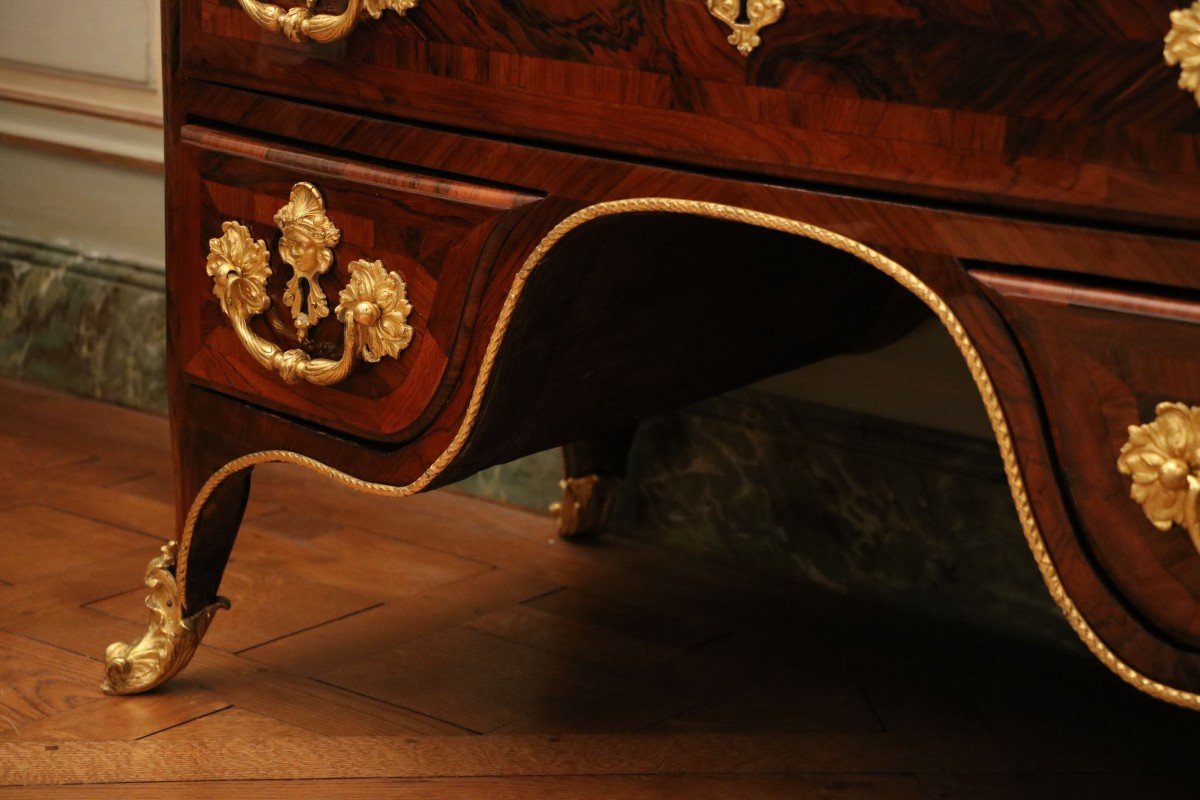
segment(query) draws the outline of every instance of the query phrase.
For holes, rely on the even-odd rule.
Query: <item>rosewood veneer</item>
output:
[[[1197,86],[1188,57],[1200,51],[1200,14],[1169,0],[911,0],[729,2],[721,0],[340,0],[278,8],[251,0],[164,1],[171,422],[177,463],[178,531],[148,572],[154,621],[141,641],[109,648],[107,689],[129,693],[155,687],[185,665],[222,601],[217,593],[257,463],[286,460],[367,492],[402,497],[543,448],[571,444],[565,515],[594,528],[607,491],[588,478],[619,473],[625,432],[640,418],[832,355],[882,347],[932,312],[962,352],[991,420],[1025,536],[1050,592],[1089,649],[1122,679],[1163,700],[1200,709],[1200,391],[1200,109],[1185,89]]]

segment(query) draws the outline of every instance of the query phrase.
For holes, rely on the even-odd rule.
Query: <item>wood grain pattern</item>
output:
[[[330,47],[289,44],[255,29],[232,0],[164,3],[170,236],[171,388],[180,516],[218,466],[251,452],[287,448],[364,479],[400,486],[413,482],[444,452],[462,423],[491,337],[522,263],[557,222],[591,203],[660,196],[748,209],[826,227],[896,260],[944,300],[976,347],[998,396],[1049,559],[1089,627],[1134,670],[1175,687],[1200,691],[1200,657],[1193,648],[1199,556],[1123,542],[1101,558],[1098,543],[1131,534],[1083,513],[1056,427],[1090,435],[1072,459],[1106,454],[1113,431],[1135,419],[1062,424],[1063,397],[1048,399],[1031,352],[1067,346],[1011,327],[999,300],[970,271],[1038,276],[1133,295],[1200,291],[1197,133],[1200,114],[1159,61],[1170,3],[1117,1],[795,3],[748,61],[736,55],[700,2],[424,2],[415,13],[360,27],[350,40]],[[587,224],[564,238],[540,264],[514,317],[472,435],[437,483],[543,448],[578,441],[703,396],[829,355],[877,347],[903,334],[921,312],[908,295],[858,261],[820,245],[753,226],[683,214],[639,214]],[[414,181],[461,188],[467,206],[486,190],[532,199],[492,248],[474,243],[472,279],[442,284],[454,261],[427,265],[439,297],[462,305],[431,369],[397,384],[364,370],[343,413],[321,409],[323,394],[289,394],[265,378],[234,392],[198,376],[186,360],[204,331],[219,340],[222,328],[195,316],[201,184],[226,185],[203,203],[242,207],[257,225],[255,193],[311,170],[322,174],[338,204],[358,214],[357,238],[397,214]],[[189,609],[212,599],[237,532],[213,524],[189,563]],[[1183,397],[1200,397],[1200,376],[1185,369],[1164,385]],[[448,216],[429,210],[411,226],[416,249]],[[239,509],[237,491],[204,513],[231,519]],[[1123,377],[1154,392],[1154,363]],[[477,725],[518,725],[493,709],[478,714]],[[1110,475],[1100,491],[1114,504],[1118,497]],[[1184,323],[1169,338],[1188,338]]]
[[[568,442],[709,393],[827,354],[880,344],[916,320],[896,292],[854,262],[740,226],[655,219],[650,215],[580,231],[549,262],[544,285],[531,287],[531,303],[522,313],[481,424],[466,451],[441,479],[446,480],[537,449]],[[1040,405],[1002,323],[955,259],[905,247],[915,236],[912,228],[885,225],[881,214],[873,231],[887,243],[873,241],[915,272],[949,302],[983,350],[1018,439],[1017,454],[1039,505],[1039,521],[1068,587],[1095,628],[1140,670],[1176,685],[1191,685],[1192,660],[1155,632],[1145,630],[1137,616],[1109,591],[1077,544],[1071,519],[1059,496],[1057,471],[1041,437]],[[254,414],[220,396],[188,390],[179,401],[188,423],[184,461],[222,463],[244,453],[285,446],[355,474],[398,485],[414,479],[445,448],[463,412],[485,340],[476,335],[466,358],[464,375],[436,423],[409,445],[390,452],[349,446],[324,433]],[[478,331],[489,331],[532,232],[553,222],[565,204],[551,195],[525,219],[525,239],[516,234],[497,261],[480,302]],[[739,328],[699,351],[694,336],[711,319],[723,319],[731,297],[745,316],[773,322],[772,327]],[[1046,256],[1018,239],[1008,239],[992,252]],[[753,264],[731,296],[726,285],[728,264]],[[218,576],[222,558],[199,559],[197,572]],[[787,194],[820,209],[825,198]],[[811,303],[809,314],[796,313],[796,303],[806,296]],[[671,184],[676,195],[690,192],[676,174]],[[620,403],[595,404],[601,396],[621,398]],[[198,604],[212,593],[206,589],[189,602]],[[1084,241],[1092,232],[1077,230],[1073,240]],[[857,219],[844,218],[843,225],[852,230]],[[596,371],[591,365],[606,363],[612,369]],[[860,305],[863,296],[883,305]],[[662,308],[673,308],[671,315],[655,315]]]
[[[549,196],[545,205],[555,223],[580,205],[640,196],[678,197],[745,207],[809,222],[864,242],[895,245],[953,257],[1058,272],[1200,289],[1200,274],[1189,265],[1200,259],[1200,245],[1194,239],[1130,229],[1120,225],[1089,225],[1076,221],[1005,216],[995,211],[922,205],[910,199],[865,197],[832,188],[781,182],[764,183],[699,172],[684,172],[644,163],[593,154],[583,155],[461,132],[432,129],[400,120],[383,120],[222,87],[188,83],[181,85],[182,101],[197,116],[276,138],[304,140],[322,148],[338,148],[395,164],[448,172],[473,180],[525,186]]]
[[[458,370],[463,351],[455,345],[471,331],[479,285],[488,271],[490,258],[534,198],[530,194],[388,170],[338,159],[320,158],[286,147],[271,147],[229,135],[189,128],[185,135],[191,232],[194,251],[183,274],[186,292],[195,298],[180,311],[187,336],[178,344],[188,377],[198,384],[362,436],[403,441],[427,424]],[[253,323],[261,335],[287,349],[300,347],[282,294],[291,269],[275,255],[280,234],[272,219],[294,184],[302,180],[316,184],[325,197],[330,217],[342,232],[332,271],[322,279],[332,307],[348,278],[347,265],[356,259],[379,260],[405,280],[412,311],[413,343],[396,359],[387,359],[368,369],[359,368],[337,386],[288,385],[248,357],[218,305],[203,265],[208,239],[218,236],[226,219],[242,222],[271,249],[274,273],[267,284],[273,305]],[[312,356],[336,359],[340,353],[341,325],[332,317],[314,328],[311,341],[302,347]]]
[[[182,48],[184,75],[408,118],[542,141],[768,175],[838,183],[948,199],[1198,230],[1196,194],[1200,113],[1162,61],[1162,44],[1176,0],[1083,2],[1076,0],[992,0],[964,5],[950,0],[817,2],[795,0],[750,58],[744,60],[724,40],[725,30],[697,0],[598,0],[584,3],[475,1],[427,4],[407,16],[362,26],[350,39],[331,46],[293,45],[252,25],[234,0],[195,0],[184,5]]]
[[[233,608],[216,619],[228,637],[203,646],[189,670],[153,694],[111,699],[97,691],[104,643],[139,631],[140,597],[109,598],[114,585],[134,587],[138,571],[68,564],[0,586],[0,797],[424,797],[507,798],[816,797],[840,800],[894,800],[1085,796],[1102,800],[1142,796],[1173,800],[1195,796],[1197,716],[1141,697],[1078,656],[901,615],[788,580],[699,561],[612,534],[599,546],[565,546],[554,539],[549,518],[442,490],[400,501],[357,495],[292,467],[261,468],[242,543],[228,569]],[[7,486],[36,492],[77,547],[96,551],[112,533],[90,520],[104,513],[145,558],[155,547],[139,529],[151,507],[169,528],[171,464],[168,428],[163,419],[12,383],[0,383],[0,397],[15,428],[0,439],[0,453],[23,454],[24,476],[8,476]],[[263,561],[273,554],[273,579],[283,587],[320,575],[323,589],[307,601],[315,626],[235,654],[231,649],[278,624],[278,610],[256,602],[246,585],[264,580]],[[278,513],[279,502],[308,497],[309,521],[326,534],[313,539]],[[388,544],[373,551],[373,569],[395,580],[355,581],[356,553],[365,536]],[[115,476],[104,490],[81,499],[70,492],[83,463]],[[367,593],[378,606],[338,617],[342,596]],[[493,734],[471,733],[469,722],[511,721]],[[400,697],[445,716],[440,720],[387,701]],[[34,545],[0,548],[0,569]],[[443,682],[432,665],[450,653],[458,659]],[[412,662],[412,671],[368,669],[399,661]],[[364,526],[338,527],[348,513]],[[587,683],[570,697],[561,689]]]
[[[1200,646],[1200,622],[1193,612],[1200,599],[1200,561],[1190,540],[1180,529],[1163,533],[1153,529],[1137,504],[1129,499],[1128,479],[1114,469],[1120,448],[1128,438],[1127,427],[1153,418],[1154,405],[1165,400],[1199,404],[1200,371],[1193,356],[1200,341],[1200,305],[1183,299],[978,272],[974,275],[988,287],[1016,333],[1044,404],[1057,459],[1066,478],[1073,513],[1079,517],[1088,550],[1125,597],[1152,623],[1189,648]]]

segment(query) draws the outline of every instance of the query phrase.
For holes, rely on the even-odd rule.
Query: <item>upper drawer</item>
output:
[[[438,409],[461,362],[482,284],[498,248],[537,198],[518,191],[393,170],[256,141],[198,127],[186,127],[183,133],[180,186],[175,188],[185,213],[175,215],[180,255],[169,264],[176,332],[173,348],[187,380],[344,433],[384,441],[403,441],[418,433]]]
[[[365,15],[347,38],[331,43],[293,42],[256,24],[236,0],[185,0],[182,11],[183,74],[402,117],[687,162],[941,197],[1200,229],[1199,109],[1176,85],[1178,70],[1163,63],[1163,39],[1179,0],[1014,0],[964,3],[947,0],[851,0],[834,4],[818,0],[782,0],[783,17],[760,32],[762,43],[746,58],[726,40],[731,28],[710,13],[703,0],[418,0],[404,17],[386,9],[379,20]],[[341,11],[348,0],[317,0],[316,10]]]

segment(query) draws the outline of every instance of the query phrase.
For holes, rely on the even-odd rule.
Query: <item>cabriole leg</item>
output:
[[[149,593],[145,601],[151,612],[151,620],[146,631],[135,642],[110,644],[105,655],[105,679],[101,689],[109,694],[133,694],[150,690],[171,678],[190,661],[218,609],[229,608],[229,602],[216,594],[248,500],[250,487],[250,470],[246,469],[225,477],[204,497],[201,482],[192,480],[185,467],[179,494],[184,497],[198,497],[199,506],[183,525],[180,543],[170,541],[148,565],[145,580]]]

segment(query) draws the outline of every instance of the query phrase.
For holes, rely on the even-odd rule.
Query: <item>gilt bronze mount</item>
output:
[[[1122,446],[1117,465],[1121,473],[1132,478],[1130,493],[1132,499],[1139,504],[1148,520],[1159,530],[1166,532],[1177,524],[1187,531],[1194,545],[1200,550],[1200,516],[1197,506],[1200,501],[1200,408],[1167,402],[1158,404],[1155,419],[1149,423],[1129,426],[1129,440]]]
[[[289,40],[295,42],[310,40],[321,43],[333,42],[348,37],[354,30],[364,14],[378,20],[385,10],[391,10],[402,16],[415,7],[420,0],[348,0],[345,10],[339,14],[322,14],[311,11],[315,1],[307,0],[306,5],[287,8],[254,0],[238,0],[242,8],[255,23],[266,30],[279,33]]]
[[[249,322],[271,304],[265,283],[272,274],[269,249],[263,240],[254,240],[247,226],[234,220],[222,224],[222,235],[211,240],[205,269],[214,280],[214,293],[244,347],[262,367],[276,371],[287,384],[302,380],[319,385],[335,384],[349,375],[358,358],[374,363],[385,357],[397,358],[413,339],[413,328],[406,323],[412,310],[407,298],[407,286],[399,274],[387,270],[380,261],[355,260],[348,265],[349,281],[340,293],[334,313],[343,325],[343,353],[339,360],[312,357],[302,349],[285,350],[254,333]],[[318,279],[333,263],[332,247],[340,240],[340,230],[327,218],[322,195],[312,184],[298,183],[292,190],[290,202],[274,217],[281,230],[280,255],[294,270],[282,298],[293,313],[299,340],[305,341],[308,330],[330,312]]]
[[[748,56],[761,42],[760,30],[779,21],[785,10],[784,0],[706,0],[707,8],[712,15],[726,24],[731,30],[728,40],[744,56]]]

